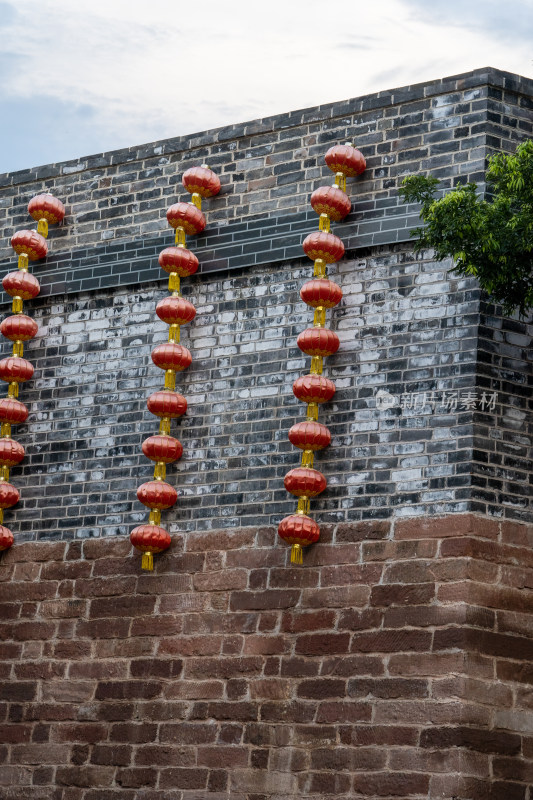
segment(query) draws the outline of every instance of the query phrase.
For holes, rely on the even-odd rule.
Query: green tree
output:
[[[533,306],[533,140],[528,140],[518,146],[515,154],[498,153],[490,158],[486,175],[489,201],[477,196],[475,184],[466,184],[452,190],[439,199],[434,197],[439,181],[433,177],[411,176],[405,178],[399,192],[405,203],[421,203],[420,215],[425,225],[411,233],[418,238],[415,249],[433,248],[438,261],[451,256],[455,263],[453,271],[464,276],[475,276],[493,301],[501,303],[505,314],[511,314],[517,307],[521,315],[526,315]]]

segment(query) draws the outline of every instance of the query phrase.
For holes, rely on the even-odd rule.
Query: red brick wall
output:
[[[0,562],[1,635],[0,652],[0,798],[42,800],[271,800],[339,797],[480,800],[528,800],[533,777],[532,526],[466,515],[396,521],[392,530],[388,522],[342,524],[323,531],[322,543],[306,554],[304,568],[287,567],[287,551],[269,527],[175,535],[171,551],[157,559],[154,574],[141,573],[139,559],[126,540],[110,539],[15,545]]]

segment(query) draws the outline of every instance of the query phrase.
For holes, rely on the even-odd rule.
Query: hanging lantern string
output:
[[[24,447],[11,438],[12,425],[24,422],[28,415],[28,409],[23,403],[18,401],[19,385],[32,377],[34,370],[32,364],[24,357],[24,343],[35,337],[38,329],[37,323],[23,312],[23,301],[34,298],[39,294],[40,286],[36,278],[28,272],[29,261],[36,261],[46,257],[48,250],[46,239],[48,235],[48,223],[58,224],[65,217],[65,209],[62,203],[50,194],[40,194],[31,199],[28,206],[29,215],[38,222],[37,232],[30,230],[22,230],[15,233],[10,242],[18,258],[18,270],[7,274],[2,281],[4,289],[12,298],[12,315],[5,318],[0,326],[0,333],[12,343],[12,356],[0,360],[0,379],[8,384],[7,397],[0,401],[0,550],[8,549],[14,542],[13,533],[3,525],[5,509],[14,506],[19,500],[19,492],[9,481],[11,468],[24,459]]]
[[[186,369],[192,362],[191,352],[181,344],[181,326],[192,322],[196,314],[194,305],[181,296],[181,278],[192,275],[197,271],[199,264],[197,257],[186,247],[186,237],[197,235],[203,231],[206,223],[201,207],[202,198],[212,197],[220,192],[220,182],[217,176],[205,165],[187,170],[183,176],[183,184],[192,197],[191,202],[178,202],[167,210],[167,221],[175,230],[175,242],[173,247],[166,248],[159,254],[159,264],[169,274],[168,285],[169,295],[157,304],[156,315],[169,326],[167,343],[158,345],[152,350],[152,362],[164,372],[164,388],[150,396],[147,402],[149,411],[159,418],[159,434],[146,439],[142,444],[143,453],[154,462],[153,480],[140,486],[136,493],[138,498],[149,510],[148,523],[136,527],[130,534],[131,543],[142,553],[142,569],[153,571],[153,554],[167,550],[171,542],[170,534],[161,526],[161,511],[172,507],[177,501],[177,491],[166,482],[166,465],[179,459],[184,451],[181,443],[171,435],[171,420],[184,414],[187,407],[186,399],[176,392],[176,373]]]
[[[343,296],[339,286],[327,278],[327,265],[337,262],[344,256],[344,246],[341,240],[331,232],[331,221],[338,222],[345,218],[351,209],[351,203],[346,194],[346,178],[361,174],[367,165],[363,157],[350,143],[330,148],[325,157],[326,164],[335,174],[334,185],[320,187],[311,195],[311,205],[319,217],[318,231],[306,237],[303,243],[304,252],[314,262],[313,279],[304,285],[300,293],[303,301],[314,309],[312,326],[298,335],[297,344],[301,351],[311,357],[309,374],[298,379],[293,386],[294,395],[306,404],[306,421],[294,425],[289,432],[289,441],[302,450],[301,467],[287,473],[284,481],[286,489],[298,498],[296,512],[282,520],[278,529],[279,536],[291,545],[291,563],[299,564],[303,563],[302,548],[318,541],[320,533],[318,524],[309,517],[310,500],[326,489],[327,480],[314,466],[314,452],[329,445],[331,438],[328,428],[318,422],[319,404],[330,400],[335,391],[335,384],[322,376],[324,359],[337,351],[340,343],[337,334],[326,327],[326,311],[338,304]]]

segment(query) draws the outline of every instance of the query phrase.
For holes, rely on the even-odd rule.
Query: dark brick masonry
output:
[[[328,361],[327,372],[337,384],[337,395],[320,416],[333,432],[333,445],[317,458],[330,487],[312,507],[323,522],[468,511],[474,496],[477,510],[483,510],[471,477],[473,451],[481,464],[494,448],[496,430],[508,449],[528,450],[530,421],[520,410],[527,401],[518,383],[498,383],[496,406],[483,415],[484,428],[474,428],[474,409],[467,407],[470,396],[481,415],[481,391],[476,389],[477,295],[464,282],[455,280],[431,260],[415,260],[409,248],[339,265],[336,277],[344,289],[344,302],[333,315],[333,325],[342,340],[341,351]],[[151,473],[150,463],[142,455],[139,444],[154,428],[154,420],[146,410],[145,399],[162,381],[150,358],[151,347],[165,337],[165,326],[154,315],[155,303],[165,292],[164,284],[37,302],[31,308],[41,327],[41,337],[26,348],[37,375],[21,392],[33,415],[17,436],[27,450],[27,458],[12,474],[24,497],[16,511],[6,513],[19,538],[125,535],[145,515],[135,497],[135,487]],[[259,513],[266,524],[274,524],[295,505],[283,488],[283,474],[298,462],[298,454],[286,439],[289,426],[302,416],[303,408],[291,393],[292,380],[305,371],[307,360],[295,346],[295,337],[310,317],[297,292],[309,271],[308,264],[282,267],[259,268],[187,281],[187,295],[198,305],[198,320],[184,336],[195,358],[187,374],[180,375],[179,385],[189,401],[188,415],[173,427],[185,446],[184,458],[168,472],[180,495],[178,505],[164,515],[172,530],[199,530],[255,524]],[[496,514],[503,508],[512,516],[527,516],[530,490],[526,463],[515,463],[513,473],[501,472],[501,501],[494,492],[485,502]],[[474,441],[478,430],[486,433],[489,444]]]
[[[456,514],[445,518],[349,523],[327,526],[323,543],[306,555],[305,569],[287,565],[288,549],[275,541],[275,527],[259,527],[178,534],[153,574],[139,574],[139,560],[126,538],[63,542],[34,542],[14,547],[3,557],[0,573],[0,758],[0,797],[4,800],[158,800],[332,800],[339,797],[366,800],[452,800],[527,800],[533,777],[531,600],[531,526]]]
[[[66,225],[51,233],[54,243],[51,255],[40,269],[44,294],[63,294],[154,281],[158,276],[154,257],[168,239],[165,210],[183,191],[179,177],[187,166],[206,160],[221,176],[222,192],[211,206],[207,231],[194,243],[204,272],[240,268],[300,257],[303,233],[317,222],[309,207],[309,195],[319,183],[332,178],[322,158],[329,145],[352,138],[367,158],[368,170],[349,186],[355,208],[341,227],[348,250],[409,240],[409,228],[418,221],[415,209],[398,203],[397,184],[404,175],[428,169],[448,186],[468,179],[484,183],[485,156],[496,149],[513,149],[519,140],[531,134],[532,81],[488,68],[467,74],[207,132],[197,136],[178,138],[0,176],[4,196],[0,200],[0,259],[11,259],[9,240],[14,230],[28,225],[26,206],[32,194],[51,186],[67,205]]]
[[[323,800],[351,796],[373,800],[533,800],[531,684],[531,322],[505,318],[482,299],[473,281],[460,280],[425,252],[416,257],[407,239],[417,211],[397,203],[397,183],[405,174],[428,169],[448,186],[467,179],[483,185],[486,156],[497,149],[511,150],[532,132],[533,82],[491,69],[485,70],[224,129],[0,177],[1,273],[15,267],[8,243],[14,230],[29,225],[25,206],[34,193],[50,186],[67,203],[67,224],[52,233],[51,257],[35,268],[44,292],[27,310],[40,322],[40,334],[26,349],[37,373],[20,395],[32,413],[16,433],[28,455],[11,476],[23,494],[20,505],[5,515],[17,543],[0,561],[0,800]],[[329,144],[354,138],[370,167],[350,188],[354,211],[337,230],[349,248],[346,258],[329,271],[342,286],[345,299],[329,317],[342,345],[325,366],[338,391],[320,415],[333,433],[333,444],[316,460],[330,484],[312,510],[322,529],[321,542],[306,554],[304,569],[287,566],[288,550],[275,537],[276,524],[295,506],[283,489],[283,475],[299,461],[286,432],[304,411],[291,392],[291,382],[309,366],[294,342],[311,317],[297,294],[312,268],[300,251],[301,239],[317,225],[308,203],[311,190],[331,177],[322,161]],[[162,381],[149,352],[166,334],[153,309],[166,290],[156,253],[172,241],[164,210],[182,194],[179,179],[186,166],[206,160],[220,174],[224,192],[210,203],[208,230],[192,246],[201,258],[201,272],[183,285],[199,314],[183,335],[194,361],[179,381],[190,411],[174,428],[186,451],[168,478],[179,490],[178,504],[164,516],[174,542],[151,574],[142,574],[126,535],[145,515],[134,490],[152,472],[139,447],[155,426],[144,400]]]
[[[304,410],[291,394],[292,381],[307,368],[294,339],[310,317],[297,292],[312,268],[299,249],[304,235],[316,227],[316,215],[309,212],[308,194],[328,173],[322,158],[329,143],[353,136],[369,160],[367,173],[349,184],[354,209],[347,222],[335,227],[350,248],[373,243],[373,249],[348,250],[348,257],[332,270],[345,290],[344,302],[330,317],[343,345],[326,366],[339,391],[322,416],[334,434],[333,445],[318,460],[329,480],[328,492],[313,506],[320,521],[336,521],[456,512],[469,510],[529,519],[531,431],[527,414],[531,326],[500,317],[493,308],[480,328],[479,294],[473,283],[458,280],[428,254],[416,259],[406,239],[412,219],[396,198],[396,180],[417,169],[431,169],[449,184],[462,178],[481,179],[485,156],[491,147],[511,148],[530,128],[531,82],[490,70],[254,123],[232,132],[218,130],[196,138],[170,141],[4,177],[4,244],[15,229],[28,223],[25,206],[30,196],[49,183],[67,203],[67,225],[52,232],[52,255],[35,268],[45,295],[30,305],[41,327],[28,352],[37,374],[22,394],[33,415],[17,432],[29,455],[13,477],[23,490],[23,504],[8,516],[18,538],[124,535],[144,514],[133,493],[139,480],[149,475],[149,465],[140,453],[140,442],[154,427],[144,399],[162,380],[148,355],[154,342],[163,340],[165,326],[154,317],[154,303],[167,291],[156,253],[173,239],[163,213],[180,192],[178,181],[185,165],[205,159],[222,175],[223,193],[210,204],[208,231],[192,245],[202,260],[202,273],[183,287],[200,312],[187,333],[194,361],[179,383],[190,401],[190,412],[177,428],[186,454],[174,473],[181,499],[167,517],[172,530],[249,525],[260,517],[273,525],[293,507],[281,483],[284,472],[298,460],[285,435]],[[7,272],[15,262],[10,256],[0,267]]]

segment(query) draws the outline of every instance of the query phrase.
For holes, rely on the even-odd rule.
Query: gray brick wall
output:
[[[474,439],[475,445],[472,473],[472,510],[531,521],[532,468],[533,422],[531,412],[531,388],[533,381],[533,359],[531,345],[533,338],[533,320],[510,319],[502,317],[500,309],[484,302],[481,305],[481,313],[478,342],[476,383],[481,404],[475,415]]]
[[[37,191],[50,186],[67,204],[66,225],[52,231],[52,254],[33,270],[42,282],[43,294],[26,308],[40,323],[39,337],[26,348],[37,374],[21,393],[32,414],[14,435],[27,449],[26,460],[11,474],[24,499],[5,519],[19,539],[127,534],[147,514],[135,497],[135,488],[152,473],[150,464],[141,454],[141,441],[157,428],[144,403],[149,393],[162,385],[162,373],[150,362],[150,349],[165,338],[166,326],[155,317],[155,302],[166,294],[165,277],[156,262],[159,250],[173,241],[164,216],[167,207],[182,195],[179,179],[185,167],[205,160],[221,175],[223,194],[209,202],[207,232],[190,243],[202,262],[198,276],[183,282],[184,294],[198,306],[198,317],[183,333],[194,362],[177,383],[190,402],[188,415],[172,428],[185,447],[184,459],[167,472],[180,494],[177,505],[163,516],[171,532],[276,523],[295,506],[283,487],[283,475],[300,460],[287,438],[288,427],[303,417],[304,408],[291,393],[292,380],[309,369],[294,340],[312,318],[297,292],[313,268],[302,256],[301,241],[318,223],[308,204],[310,192],[330,176],[322,158],[329,145],[352,137],[368,159],[368,172],[348,185],[354,208],[346,222],[334,227],[347,246],[347,258],[329,271],[343,286],[345,300],[328,317],[341,339],[341,350],[326,362],[326,374],[337,382],[337,396],[321,410],[321,420],[332,429],[333,444],[316,459],[330,486],[311,506],[327,537],[328,523],[378,518],[432,515],[473,510],[520,519],[531,519],[529,470],[531,431],[527,414],[531,379],[531,325],[507,319],[482,303],[475,282],[460,280],[426,253],[416,257],[407,239],[418,214],[398,203],[396,182],[410,172],[429,170],[449,184],[466,179],[483,182],[485,157],[494,147],[509,149],[529,132],[533,83],[489,69],[470,74],[220,130],[0,177],[1,274],[15,266],[7,243],[14,230],[28,226],[27,201]]]
[[[52,232],[52,253],[40,270],[45,294],[63,294],[157,280],[153,257],[169,239],[165,211],[182,194],[181,175],[187,167],[205,160],[221,175],[222,193],[210,203],[208,228],[195,244],[204,272],[245,267],[300,257],[302,234],[317,221],[309,205],[309,194],[323,181],[333,178],[322,159],[328,146],[351,138],[364,153],[369,168],[349,186],[354,208],[341,228],[348,250],[409,240],[409,230],[418,220],[415,208],[398,203],[397,184],[406,175],[423,169],[441,178],[445,187],[464,180],[483,182],[486,153],[495,147],[508,147],[531,132],[532,81],[487,68],[475,72],[202,133],[0,176],[0,271],[7,267],[11,254],[8,242],[14,230],[28,225],[27,201],[37,192],[51,186],[67,207],[66,224]]]
[[[338,384],[335,399],[323,408],[320,419],[332,429],[333,445],[318,456],[317,464],[329,480],[328,490],[312,507],[320,523],[466,511],[478,495],[471,482],[475,411],[461,408],[459,398],[477,390],[478,292],[467,282],[459,280],[429,258],[415,258],[409,246],[395,246],[361,259],[343,261],[333,273],[343,288],[345,298],[330,318],[341,339],[340,352],[326,361],[326,374]],[[155,431],[155,420],[145,407],[145,397],[162,383],[162,374],[149,359],[153,344],[164,340],[166,326],[154,316],[155,302],[167,293],[163,282],[37,301],[32,309],[41,326],[40,337],[28,346],[28,356],[36,366],[36,376],[20,394],[31,410],[29,422],[16,431],[28,454],[22,466],[13,470],[12,479],[22,489],[23,503],[5,516],[20,538],[90,536],[124,534],[146,514],[135,498],[135,488],[152,473],[139,448],[144,437]],[[180,496],[177,505],[164,515],[171,531],[204,529],[276,522],[295,506],[283,487],[283,475],[300,460],[287,438],[288,427],[303,416],[304,408],[291,393],[292,381],[308,369],[308,360],[295,346],[296,334],[310,322],[309,310],[299,299],[298,288],[309,275],[310,263],[292,262],[283,266],[257,267],[184,281],[186,295],[198,306],[198,316],[183,336],[193,355],[193,365],[177,381],[189,402],[188,415],[172,427],[186,450],[181,462],[167,471]],[[520,481],[521,507],[492,503],[491,510],[520,518],[528,496],[528,482]],[[487,422],[488,437],[498,435],[500,421]],[[506,395],[506,408],[521,401],[520,393]]]

